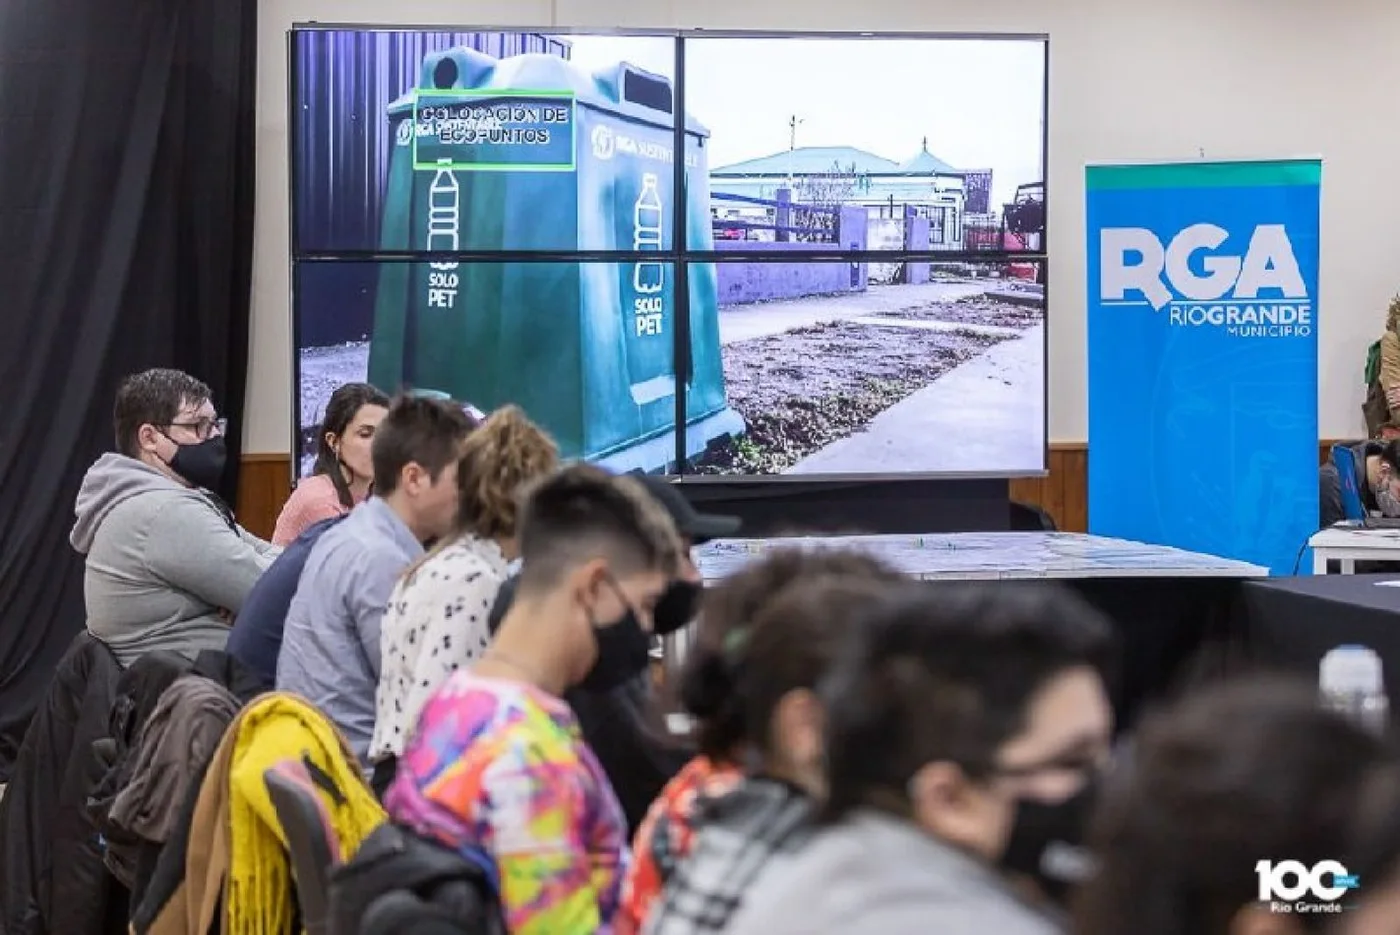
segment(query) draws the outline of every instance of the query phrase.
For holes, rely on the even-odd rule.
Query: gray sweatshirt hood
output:
[[[75,502],[76,521],[70,534],[70,543],[81,554],[85,555],[89,552],[98,528],[106,517],[116,506],[137,495],[152,491],[180,492],[188,489],[141,461],[116,453],[108,453],[101,456],[85,474]]]

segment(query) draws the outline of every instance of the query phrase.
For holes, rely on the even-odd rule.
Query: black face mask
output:
[[[1027,798],[1018,799],[1009,840],[999,864],[1005,869],[1032,878],[1051,900],[1064,906],[1071,891],[1090,877],[1095,869],[1094,860],[1084,842],[1086,828],[1097,797],[1098,779],[1092,776],[1079,792],[1060,802],[1049,803]]]
[[[653,616],[655,635],[667,635],[683,628],[695,618],[703,589],[701,585],[693,582],[679,579],[673,581],[656,605]]]
[[[196,487],[214,490],[220,484],[224,471],[227,457],[226,440],[221,434],[194,444],[182,444],[177,442],[177,451],[167,464],[175,473]]]
[[[650,638],[640,625],[634,613],[629,609],[615,624],[603,626],[593,623],[593,631],[597,652],[594,664],[578,687],[591,692],[606,693],[645,673],[650,664]]]

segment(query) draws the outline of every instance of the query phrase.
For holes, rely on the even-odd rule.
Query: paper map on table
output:
[[[722,579],[772,548],[851,548],[869,551],[908,576],[924,578],[1148,577],[1263,577],[1268,571],[1259,566],[1173,548],[1074,533],[1010,532],[924,535],[839,536],[715,541],[697,549],[698,564],[706,580]]]

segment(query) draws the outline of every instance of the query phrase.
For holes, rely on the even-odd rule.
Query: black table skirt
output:
[[[1168,700],[1192,686],[1224,675],[1238,667],[1239,637],[1231,630],[1231,611],[1238,599],[1241,578],[1144,577],[1140,578],[1089,578],[1053,579],[1072,588],[1114,622],[1119,642],[1119,665],[1111,689],[1118,732],[1133,728],[1147,708]],[[1008,582],[1008,586],[1043,587],[1043,580]]]
[[[1120,643],[1120,666],[1112,689],[1118,730],[1133,728],[1146,708],[1170,699],[1196,685],[1227,675],[1234,667],[1237,641],[1230,627],[1230,612],[1243,581],[1232,578],[1089,578],[1070,581],[1080,594],[1115,622]]]
[[[1322,657],[1335,646],[1351,643],[1369,646],[1381,656],[1387,691],[1393,693],[1400,689],[1400,587],[1379,586],[1377,582],[1400,581],[1400,575],[1394,574],[1334,575],[1268,579],[1243,585],[1234,614],[1234,629],[1240,634],[1246,657],[1252,667],[1294,673],[1316,680]]]

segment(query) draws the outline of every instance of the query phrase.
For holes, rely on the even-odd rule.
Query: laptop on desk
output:
[[[1348,526],[1365,529],[1377,529],[1400,530],[1400,517],[1370,516],[1365,508],[1357,483],[1358,469],[1354,452],[1349,446],[1337,445],[1332,448],[1331,456],[1338,473],[1341,496],[1341,502]]]
[[[1331,528],[1345,530],[1382,530],[1394,532],[1400,532],[1400,517],[1369,516],[1359,520],[1345,520],[1337,523]]]

